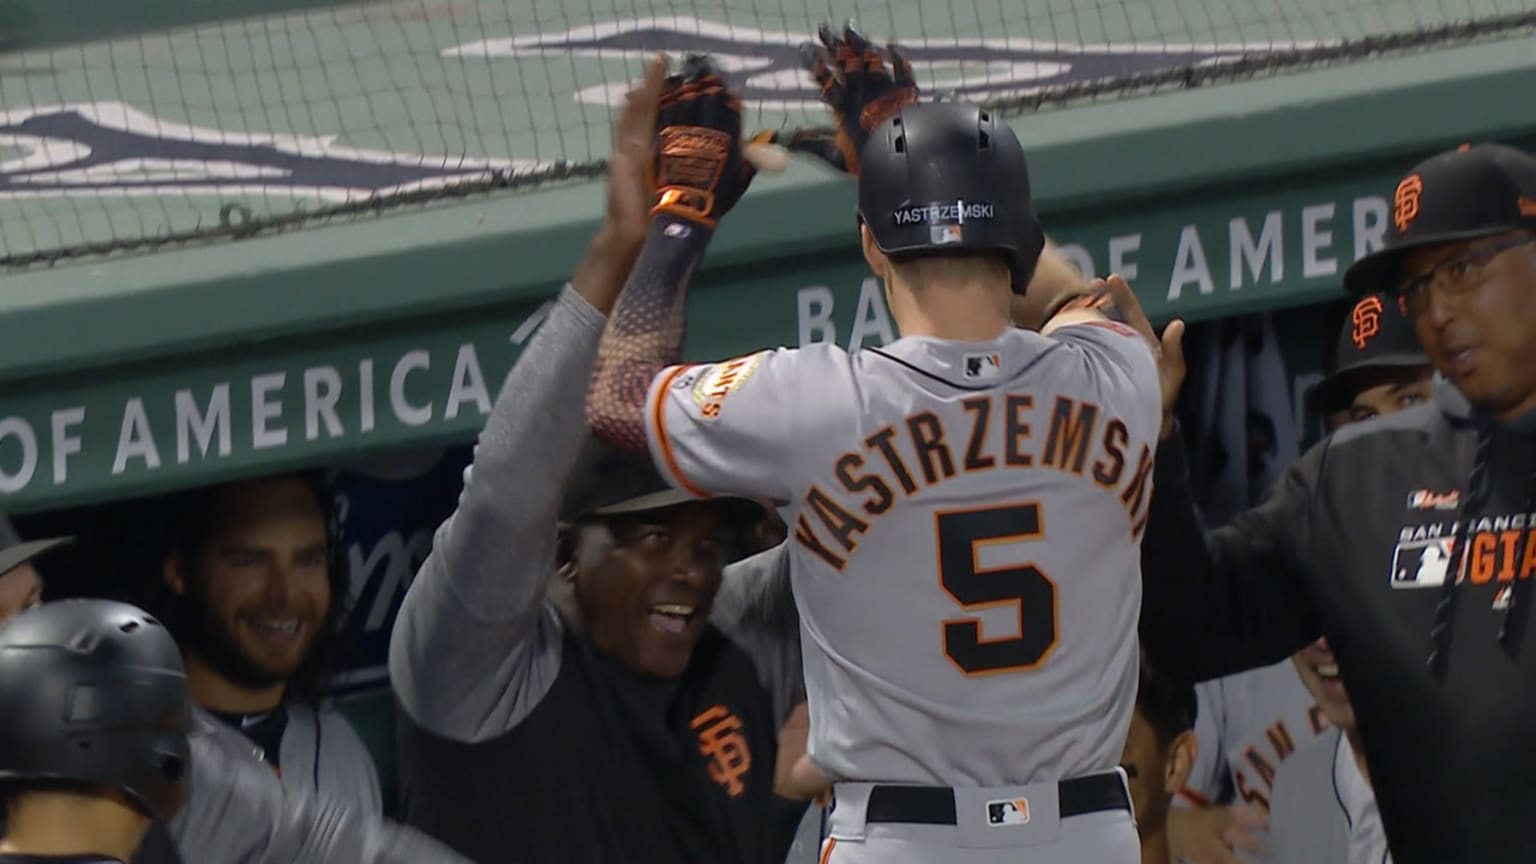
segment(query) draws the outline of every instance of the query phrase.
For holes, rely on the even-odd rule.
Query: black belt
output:
[[[889,785],[874,785],[870,792],[865,818],[868,823],[896,823],[950,825],[957,824],[954,790],[948,787]],[[1057,784],[1061,819],[1097,812],[1130,809],[1130,802],[1121,775],[1117,772],[1107,772],[1065,780]]]

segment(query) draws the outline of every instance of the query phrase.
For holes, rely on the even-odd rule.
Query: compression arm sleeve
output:
[[[586,419],[596,435],[610,444],[641,454],[647,451],[644,411],[651,384],[665,368],[680,362],[685,337],[688,290],[713,232],[692,221],[661,214],[653,221],[648,238],[614,308],[612,318],[602,340],[590,386]]]

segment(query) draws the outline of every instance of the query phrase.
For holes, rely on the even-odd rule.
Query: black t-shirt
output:
[[[405,821],[481,864],[592,862],[667,864],[781,864],[787,848],[782,820],[764,817],[790,805],[772,794],[778,730],[770,700],[749,657],[712,627],[702,638],[682,679],[672,682],[645,680],[596,653],[583,638],[566,633],[558,677],[536,708],[507,734],[474,745],[438,738],[400,715],[402,811]]]

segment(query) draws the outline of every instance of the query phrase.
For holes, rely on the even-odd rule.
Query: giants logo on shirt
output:
[[[708,771],[711,779],[724,788],[730,797],[735,798],[745,791],[744,779],[752,764],[750,749],[742,732],[743,725],[739,717],[724,706],[715,705],[696,716],[689,725],[697,733],[699,753],[709,760]]]

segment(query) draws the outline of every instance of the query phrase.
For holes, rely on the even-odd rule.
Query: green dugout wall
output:
[[[480,425],[490,399],[594,229],[603,187],[587,182],[251,240],[69,264],[0,276],[0,509],[25,513],[351,457],[364,452],[468,440]],[[1303,305],[1337,297],[1341,270],[1381,241],[1397,176],[1423,155],[1468,140],[1536,141],[1536,54],[1527,38],[1017,117],[1013,122],[1028,147],[1047,229],[1086,267],[1128,274],[1154,317],[1198,319]],[[782,176],[761,178],[717,236],[691,310],[688,353],[700,358],[829,339],[848,347],[882,343],[895,333],[853,244],[852,184],[813,165],[797,165]]]

